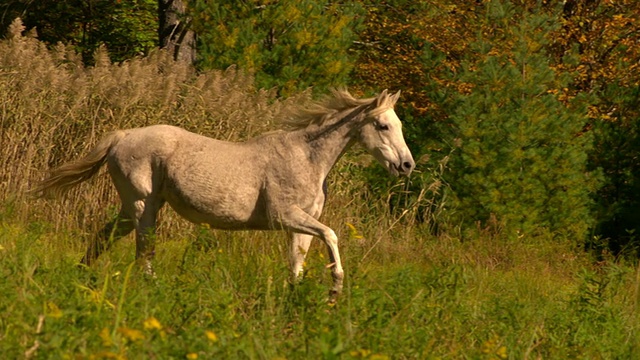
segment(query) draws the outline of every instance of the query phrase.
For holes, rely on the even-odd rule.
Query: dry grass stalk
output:
[[[55,223],[56,228],[82,228],[89,232],[95,231],[106,217],[107,206],[116,204],[116,195],[108,177],[102,176],[70,191],[63,201],[47,202],[30,198],[27,194],[49,169],[83,154],[106,134],[115,129],[136,127],[161,123],[177,125],[208,136],[231,140],[240,140],[272,128],[277,119],[285,115],[289,100],[277,100],[273,91],[255,90],[252,77],[230,68],[225,71],[198,73],[185,64],[173,62],[170,55],[159,50],[150,56],[116,64],[110,62],[105,49],[100,49],[95,53],[96,63],[95,67],[84,67],[78,54],[61,44],[50,50],[35,38],[21,35],[24,28],[17,19],[11,27],[8,38],[0,42],[0,190],[4,204],[12,203],[16,213],[23,218],[42,218]]]

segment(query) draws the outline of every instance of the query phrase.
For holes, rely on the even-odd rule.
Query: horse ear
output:
[[[393,95],[392,95],[391,99],[393,104],[395,104],[399,98],[401,94],[401,90],[398,91],[398,92]]]
[[[386,99],[388,96],[388,90],[386,89],[379,94],[376,100],[376,103],[378,107],[382,105],[386,100]]]

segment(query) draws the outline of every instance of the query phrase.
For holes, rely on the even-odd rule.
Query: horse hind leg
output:
[[[153,259],[155,255],[156,229],[156,222],[157,214],[164,204],[164,200],[152,197],[149,197],[143,200],[138,200],[134,202],[135,213],[136,247],[136,258],[144,268],[144,272],[148,275],[155,276],[152,264]]]
[[[134,229],[134,224],[131,218],[126,215],[122,210],[111,222],[110,220],[92,239],[89,244],[86,252],[81,261],[82,264],[89,266],[105,251],[109,249],[116,241],[132,232]]]

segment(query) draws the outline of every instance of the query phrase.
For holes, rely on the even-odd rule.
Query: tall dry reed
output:
[[[252,77],[232,68],[222,71],[197,72],[187,64],[175,62],[164,51],[157,51],[149,56],[115,64],[110,62],[105,48],[95,53],[95,67],[84,66],[79,55],[70,48],[60,44],[50,50],[33,35],[23,35],[24,28],[19,20],[11,25],[8,38],[0,42],[0,208],[0,216],[10,211],[15,219],[51,223],[57,231],[76,231],[92,234],[117,212],[119,202],[114,188],[104,170],[91,180],[74,188],[61,199],[41,200],[29,196],[29,190],[45,177],[48,170],[84,155],[107,133],[113,130],[157,124],[173,124],[210,137],[234,141],[245,139],[276,127],[279,119],[288,115],[291,109],[310,100],[308,92],[285,99],[277,98],[275,92],[255,89]],[[329,199],[323,221],[344,235],[348,222],[377,240],[362,246],[388,253],[382,245],[405,234],[396,230],[402,227],[412,228],[420,206],[430,206],[438,191],[424,190],[404,211],[389,215],[390,194],[404,191],[400,183],[383,191],[368,186],[370,179],[360,170],[373,160],[362,152],[357,150],[338,165],[339,170],[332,172]],[[160,236],[192,228],[166,207],[160,214]]]
[[[62,44],[50,50],[31,34],[23,35],[24,27],[18,19],[11,25],[8,38],[0,42],[0,191],[3,207],[10,208],[18,218],[45,219],[59,229],[80,228],[92,233],[101,225],[117,202],[117,196],[108,176],[98,176],[88,182],[71,190],[64,198],[56,201],[36,200],[28,196],[28,191],[46,175],[46,170],[83,155],[106,133],[115,129],[130,128],[162,123],[176,125],[207,136],[229,140],[241,140],[274,127],[274,123],[297,101],[305,101],[307,94],[287,100],[277,99],[273,91],[255,90],[252,77],[233,69],[198,73],[187,64],[172,61],[171,56],[160,50],[149,56],[115,64],[110,62],[105,48],[95,53],[96,65],[85,68],[79,55]],[[164,224],[175,222],[175,215],[163,216]]]

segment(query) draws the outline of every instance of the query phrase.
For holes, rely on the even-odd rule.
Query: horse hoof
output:
[[[334,290],[330,290],[329,295],[327,302],[329,306],[334,306],[336,305],[340,294],[338,291]]]
[[[157,279],[157,276],[154,270],[150,267],[145,266],[144,270],[143,271],[143,275],[145,278],[152,279]]]

